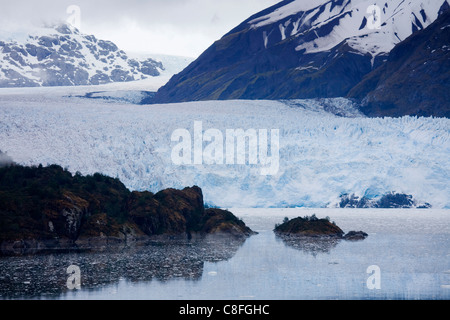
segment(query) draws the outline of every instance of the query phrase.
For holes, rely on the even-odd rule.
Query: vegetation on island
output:
[[[202,191],[198,186],[186,188],[182,190],[166,189],[154,194],[147,191],[141,192],[128,190],[118,178],[112,178],[100,173],[84,176],[79,173],[73,175],[67,170],[57,165],[30,167],[9,163],[0,167],[0,246],[2,252],[11,248],[61,248],[76,245],[94,245],[98,242],[109,244],[114,243],[127,243],[158,236],[172,236],[187,237],[222,234],[245,238],[255,233],[229,211],[218,209],[205,209]]]
[[[284,218],[283,223],[276,225],[274,231],[277,235],[286,236],[295,236],[318,237],[329,237],[348,240],[364,240],[368,235],[361,231],[351,231],[346,234],[341,228],[337,226],[335,222],[331,222],[329,217],[322,219],[317,218],[315,214],[311,216],[299,217],[292,219]]]

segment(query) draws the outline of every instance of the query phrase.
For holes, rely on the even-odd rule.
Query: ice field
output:
[[[149,190],[155,192],[168,187],[182,188],[186,186],[198,185],[203,189],[205,200],[208,204],[225,207],[334,207],[339,201],[339,195],[346,193],[376,197],[391,191],[413,195],[418,202],[428,202],[435,208],[450,208],[450,119],[405,117],[401,118],[364,118],[345,98],[322,101],[307,100],[287,101],[214,101],[159,105],[136,105],[121,101],[81,98],[87,92],[104,92],[99,96],[128,97],[132,103],[144,85],[133,88],[133,82],[118,90],[117,84],[94,87],[0,89],[0,148],[21,165],[59,164],[74,173],[91,174],[98,172],[120,178],[131,190]],[[261,165],[207,165],[175,165],[170,155],[176,144],[170,139],[176,129],[186,129],[193,135],[194,121],[201,121],[203,130],[215,129],[225,134],[227,129],[279,130],[279,169],[276,175],[264,176],[260,174]]]

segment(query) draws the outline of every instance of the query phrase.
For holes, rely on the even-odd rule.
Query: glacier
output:
[[[72,94],[89,93],[90,87],[62,87],[57,90],[45,88],[0,89],[0,149],[18,163],[26,165],[59,164],[74,173],[91,174],[98,172],[120,179],[131,190],[147,190],[155,192],[165,188],[180,188],[197,185],[203,189],[206,204],[224,207],[334,207],[339,201],[340,194],[348,193],[360,196],[377,197],[392,191],[413,195],[420,202],[428,202],[435,208],[450,208],[450,119],[414,117],[390,118],[365,118],[346,99],[268,101],[264,100],[207,101],[143,106],[126,103],[80,98]],[[227,129],[280,129],[280,161],[278,174],[271,176],[261,176],[259,165],[174,165],[171,160],[172,147],[171,136],[176,129],[186,129],[192,132],[195,121],[202,121],[204,130],[217,129],[223,132]],[[118,87],[110,86],[112,92]]]

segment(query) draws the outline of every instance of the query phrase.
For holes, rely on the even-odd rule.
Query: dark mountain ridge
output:
[[[430,3],[417,0],[408,3],[398,0],[387,2],[382,6],[380,30],[371,30],[366,12],[369,1],[331,0],[315,6],[296,0],[288,0],[281,2],[250,17],[213,44],[196,60],[159,90],[149,103],[167,103],[191,101],[245,99],[267,99],[272,100],[350,97],[361,104],[361,111],[368,116],[401,116],[405,115],[448,116],[448,58],[444,46],[448,40],[448,29],[438,29],[444,27],[449,3],[445,0]],[[411,73],[397,64],[403,59],[410,59],[411,55],[422,58],[410,62]],[[422,47],[428,38],[431,50],[425,52]],[[436,36],[440,38],[435,41],[429,39]],[[420,62],[427,67],[420,67]]]
[[[396,117],[405,115],[450,117],[450,10],[446,9],[435,22],[425,29],[415,33],[395,47],[391,52],[387,61],[378,68],[364,77],[364,79],[349,92],[348,97],[355,99],[361,103],[360,111],[369,116],[391,116]]]

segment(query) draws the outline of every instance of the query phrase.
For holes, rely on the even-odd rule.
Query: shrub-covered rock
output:
[[[292,235],[313,236],[322,236],[341,237],[345,234],[340,228],[332,223],[326,219],[318,219],[314,216],[312,217],[305,217],[303,218],[299,217],[288,221],[276,227],[274,231],[277,233]]]
[[[10,253],[22,249],[33,252],[43,249],[65,248],[77,245],[84,247],[122,243],[131,243],[157,236],[166,236],[191,237],[193,233],[202,235],[219,233],[247,237],[253,232],[230,212],[217,209],[204,210],[202,190],[196,186],[181,190],[167,189],[155,194],[148,192],[130,192],[119,180],[99,174],[84,176],[78,173],[73,176],[70,172],[56,165],[45,167],[27,167],[16,165],[10,165],[0,169],[0,245],[4,254]]]
[[[316,237],[333,238],[349,240],[364,240],[368,235],[361,231],[357,232],[355,231],[351,231],[347,234],[333,222],[328,219],[319,219],[314,215],[310,217],[299,217],[294,219],[288,220],[285,219],[283,223],[275,227],[274,232],[278,235],[287,236]]]

